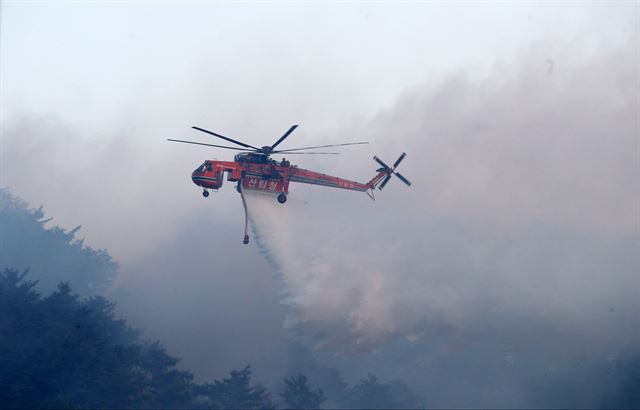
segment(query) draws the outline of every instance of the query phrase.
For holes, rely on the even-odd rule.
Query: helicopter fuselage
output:
[[[222,187],[225,173],[227,173],[227,180],[231,182],[238,182],[243,189],[257,190],[279,194],[288,194],[289,182],[296,182],[364,192],[372,188],[385,176],[387,172],[378,172],[369,183],[362,183],[332,176],[291,165],[287,161],[277,162],[262,155],[250,154],[237,154],[234,161],[227,161],[207,160],[192,173],[192,181],[197,185],[205,189],[217,190]],[[259,162],[250,161],[254,159],[258,159]],[[252,158],[256,156],[262,158]]]

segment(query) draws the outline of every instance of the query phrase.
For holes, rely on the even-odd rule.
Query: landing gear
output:
[[[278,195],[277,200],[280,204],[284,204],[287,200],[287,198],[285,194],[282,193]]]
[[[203,190],[202,196],[203,195],[206,199],[209,195],[209,192],[207,190]]]

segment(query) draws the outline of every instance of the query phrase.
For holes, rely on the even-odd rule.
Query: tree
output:
[[[394,381],[387,383],[380,383],[376,375],[369,373],[366,379],[361,379],[359,384],[353,387],[350,392],[350,396],[348,401],[349,407],[356,408],[383,409],[402,408],[400,409],[415,408],[424,408],[424,403],[421,397],[416,394],[405,384],[399,381]]]
[[[317,361],[308,347],[298,342],[290,342],[287,346],[289,363],[287,365],[287,374],[304,373],[316,386],[321,387],[328,400],[323,405],[329,408],[348,408],[349,386],[342,377],[340,373],[337,369],[320,365]]]
[[[417,394],[406,384],[397,380],[386,383],[389,387],[389,393],[399,408],[404,409],[424,409],[426,406],[424,398]]]
[[[12,267],[19,270],[30,269],[30,275],[38,280],[37,289],[41,292],[47,294],[55,290],[58,283],[62,281],[70,281],[74,286],[75,291],[85,296],[103,293],[111,284],[117,273],[118,265],[105,250],[97,250],[85,245],[83,241],[75,237],[81,226],[68,231],[57,226],[46,229],[45,225],[52,219],[45,219],[43,208],[31,209],[26,202],[11,195],[8,189],[0,189],[0,260],[5,267]]]
[[[383,409],[398,408],[397,404],[393,399],[389,391],[389,386],[379,383],[377,376],[373,374],[369,373],[366,379],[361,379],[359,384],[354,386],[351,390],[349,401],[351,407],[358,408]]]
[[[213,384],[204,384],[198,387],[197,393],[208,398],[208,405],[214,408],[225,409],[267,409],[276,408],[271,399],[270,394],[262,385],[258,384],[254,386],[251,385],[251,366],[247,365],[243,370],[237,371],[231,371],[229,378],[225,378],[221,381],[215,380]]]
[[[101,297],[96,297],[80,300],[68,283],[61,283],[56,291],[44,299],[34,289],[36,282],[26,280],[26,272],[20,274],[11,268],[0,272],[0,387],[0,407],[13,408],[79,407],[84,408],[162,408],[191,407],[194,386],[191,373],[175,369],[178,359],[169,356],[159,344],[139,341],[140,333],[128,327],[125,321],[114,318],[114,304]]]
[[[287,408],[296,409],[319,409],[321,404],[326,401],[322,388],[312,392],[307,382],[307,377],[300,373],[296,376],[292,376],[284,379],[285,386],[284,391],[280,393],[280,395],[284,402]]]

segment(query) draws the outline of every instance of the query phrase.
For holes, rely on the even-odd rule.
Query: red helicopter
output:
[[[247,232],[247,210],[243,190],[254,190],[274,194],[281,205],[286,202],[290,182],[296,182],[364,192],[374,199],[374,190],[377,186],[381,191],[394,174],[408,186],[412,183],[395,170],[407,153],[402,153],[391,168],[376,156],[372,158],[382,166],[376,170],[377,174],[368,183],[362,183],[344,179],[297,167],[284,158],[279,162],[271,159],[270,155],[280,153],[286,154],[327,155],[336,155],[340,153],[328,152],[307,151],[314,149],[353,145],[368,144],[368,142],[360,142],[336,144],[277,150],[276,147],[286,139],[299,125],[294,125],[271,146],[256,147],[213,132],[199,127],[191,127],[194,129],[238,145],[240,147],[226,146],[174,139],[168,139],[168,141],[207,146],[242,151],[234,156],[234,161],[207,160],[192,172],[192,181],[197,185],[203,188],[203,197],[209,197],[209,190],[216,191],[223,186],[225,171],[229,182],[237,182],[236,188],[241,195],[245,212],[245,231],[243,243],[248,245],[249,239]]]

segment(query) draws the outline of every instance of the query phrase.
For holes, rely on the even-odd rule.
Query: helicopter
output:
[[[381,167],[376,170],[376,175],[366,183],[357,182],[297,167],[284,158],[280,162],[270,158],[273,154],[296,155],[338,155],[338,152],[314,151],[310,150],[367,144],[369,142],[354,142],[278,150],[277,148],[299,125],[292,125],[276,142],[269,146],[257,147],[196,126],[191,128],[237,145],[229,146],[174,139],[166,139],[170,141],[240,151],[234,157],[233,161],[206,160],[191,173],[192,182],[203,189],[202,194],[205,198],[209,197],[210,191],[215,192],[223,186],[225,173],[229,182],[235,182],[237,191],[241,194],[245,215],[244,245],[249,243],[249,236],[247,232],[248,219],[247,206],[243,191],[258,191],[275,195],[278,204],[286,204],[290,183],[293,182],[324,186],[362,192],[366,192],[371,199],[375,200],[374,189],[382,190],[394,174],[409,187],[412,183],[395,170],[407,154],[402,153],[391,167],[376,156],[372,157]]]

